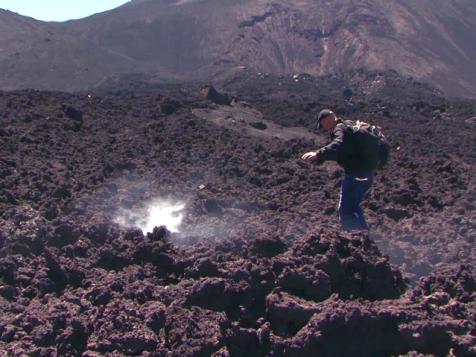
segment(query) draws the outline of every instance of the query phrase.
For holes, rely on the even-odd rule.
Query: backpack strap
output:
[[[386,139],[384,133],[383,135],[382,129],[380,126],[374,125],[364,121],[359,120],[358,119],[352,127],[354,133],[360,130],[360,128],[365,127],[363,126],[368,126],[369,128],[368,130],[372,133],[373,133],[379,137]]]

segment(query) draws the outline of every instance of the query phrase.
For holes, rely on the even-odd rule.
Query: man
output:
[[[345,171],[345,176],[342,182],[338,211],[343,230],[364,230],[368,231],[369,227],[365,219],[363,211],[360,206],[361,202],[372,185],[373,181],[373,165],[352,138],[352,126],[355,124],[351,121],[343,121],[336,116],[332,110],[328,109],[323,109],[318,115],[318,128],[322,129],[330,133],[331,141],[328,145],[319,150],[306,153],[301,158],[307,161],[313,161],[319,164],[329,160],[337,161],[339,165],[343,167]]]

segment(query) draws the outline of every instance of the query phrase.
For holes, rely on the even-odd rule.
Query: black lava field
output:
[[[218,104],[204,97],[202,83],[168,87],[130,83],[114,88],[75,94],[33,91],[0,92],[0,356],[333,356],[475,356],[476,348],[476,101],[444,98],[438,91],[394,73],[357,72],[320,78],[245,73],[218,84],[219,90],[234,98],[230,105]],[[363,206],[372,228],[370,234],[340,231],[336,214],[342,170],[333,162],[319,166],[300,160],[302,154],[325,144],[328,137],[313,130],[316,111],[329,106],[344,118],[368,120],[383,127],[393,146],[390,164],[376,175],[375,185]],[[126,212],[143,212],[150,202],[183,203],[183,221],[177,231],[161,224],[148,233],[117,218]]]

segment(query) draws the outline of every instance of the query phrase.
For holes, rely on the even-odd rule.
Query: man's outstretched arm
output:
[[[319,150],[306,153],[302,156],[302,159],[308,161],[314,161],[318,164],[328,160],[337,161],[338,157],[338,154],[344,143],[345,127],[344,125],[338,125],[334,131],[334,139],[327,145]]]

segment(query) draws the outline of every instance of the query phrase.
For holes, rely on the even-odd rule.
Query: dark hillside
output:
[[[351,0],[327,1],[306,0],[297,2],[257,0],[234,1],[230,0],[172,0],[133,1],[116,9],[79,20],[62,23],[45,23],[0,10],[0,74],[0,88],[9,90],[27,88],[75,91],[94,88],[120,76],[145,75],[157,82],[174,81],[206,80],[228,77],[245,69],[278,75],[288,75],[304,73],[319,76],[364,68],[368,70],[394,70],[405,76],[410,76],[437,86],[450,95],[475,97],[476,93],[475,61],[476,47],[473,35],[476,31],[476,4],[470,0],[428,0],[420,1],[402,0],[382,1],[372,0],[356,2]]]

